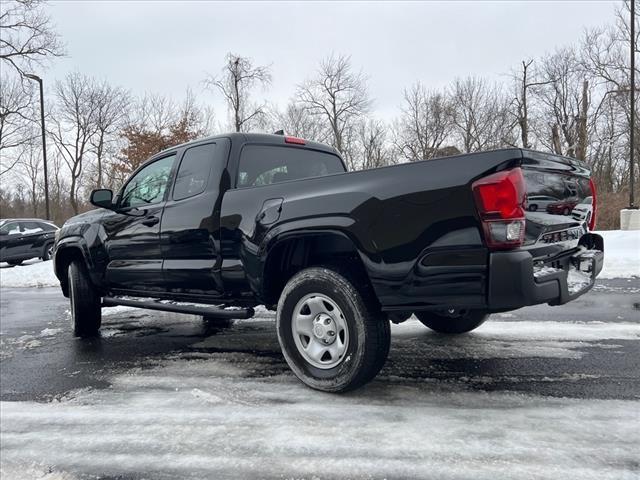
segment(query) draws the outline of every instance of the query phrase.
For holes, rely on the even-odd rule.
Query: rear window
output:
[[[266,185],[288,181],[321,176],[345,172],[344,167],[339,157],[331,153],[294,147],[290,147],[255,145],[249,145],[243,148],[240,158],[237,186],[241,187]]]

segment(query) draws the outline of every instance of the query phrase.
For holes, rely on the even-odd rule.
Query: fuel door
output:
[[[272,224],[278,220],[280,216],[282,209],[283,198],[266,199],[261,209],[256,218],[256,222],[261,225],[268,225]]]

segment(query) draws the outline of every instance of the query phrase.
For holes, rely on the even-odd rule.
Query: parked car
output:
[[[581,200],[576,198],[571,198],[555,202],[547,205],[546,210],[549,213],[557,215],[563,215],[567,216],[571,214],[572,211],[575,207]]]
[[[553,197],[544,195],[533,195],[527,197],[527,209],[532,212],[539,211],[546,211],[547,206],[553,203],[558,202],[558,198]]]
[[[100,208],[69,219],[60,230],[55,251],[55,271],[64,294],[70,298],[73,329],[77,336],[95,336],[101,326],[101,307],[120,305],[194,314],[216,319],[249,318],[258,304],[276,311],[276,331],[285,359],[298,378],[312,388],[332,392],[351,390],[371,380],[384,365],[390,346],[390,321],[405,321],[413,312],[425,326],[445,334],[460,334],[478,328],[490,314],[542,303],[557,305],[571,301],[590,289],[603,266],[603,237],[590,233],[584,224],[568,218],[525,211],[525,196],[539,192],[531,178],[569,175],[589,188],[589,168],[581,161],[532,151],[509,149],[415,162],[350,173],[333,147],[288,136],[232,133],[177,146],[156,155],[134,172],[115,196],[111,190],[94,190],[89,201]]]
[[[571,213],[572,217],[577,220],[582,221],[589,223],[593,214],[593,196],[588,196],[578,204],[574,208]]]
[[[4,219],[0,220],[0,261],[9,263],[11,265],[19,265],[24,261],[33,258],[40,258],[43,260],[48,260],[53,256],[54,237],[58,227],[49,221],[40,219],[27,218],[25,219]]]

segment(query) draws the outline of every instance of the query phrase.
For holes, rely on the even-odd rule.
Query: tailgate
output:
[[[527,189],[525,245],[532,249],[547,247],[553,245],[564,248],[576,246],[581,236],[587,231],[589,221],[592,216],[590,176],[590,170],[584,162],[560,156],[524,150],[522,165]],[[580,209],[573,214],[578,204]]]

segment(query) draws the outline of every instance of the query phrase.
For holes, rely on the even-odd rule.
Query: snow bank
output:
[[[605,248],[605,261],[603,270],[598,278],[618,278],[625,277],[640,276],[640,231],[628,231],[616,230],[614,231],[605,231],[595,232],[603,236]]]
[[[39,287],[58,286],[59,282],[53,271],[53,261],[30,260],[25,262],[21,265],[12,267],[5,263],[0,263],[0,287]]]

